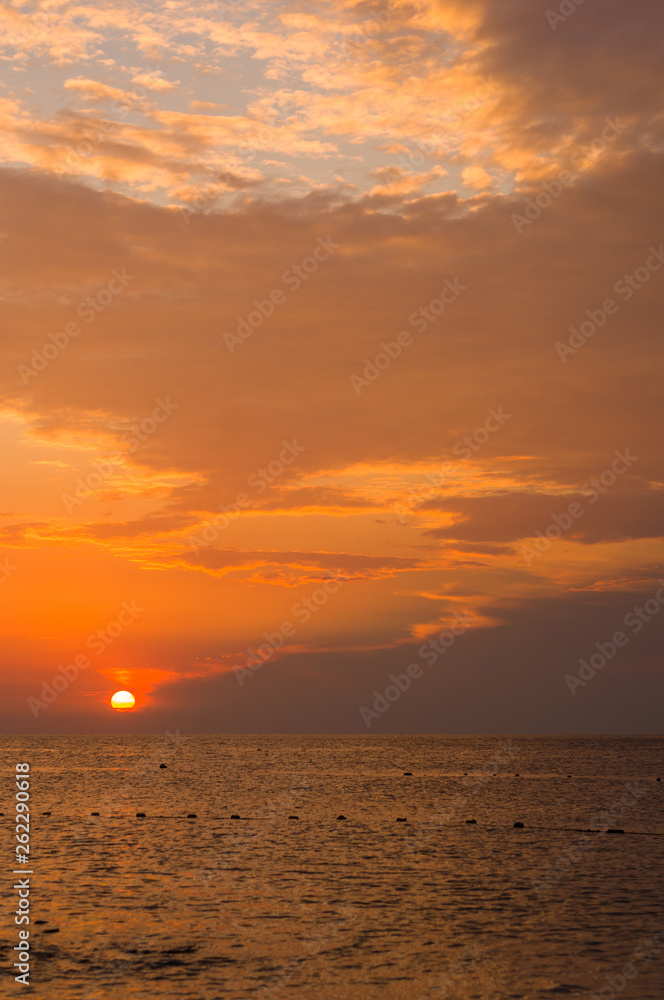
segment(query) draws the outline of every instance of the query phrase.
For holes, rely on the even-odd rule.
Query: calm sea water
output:
[[[130,998],[377,1000],[495,1000],[598,996],[648,1000],[664,999],[664,780],[664,738],[455,737],[429,736],[75,737],[0,738],[3,775],[1,854],[5,875],[2,936],[3,997],[23,995],[9,972],[18,930],[12,923],[14,763],[30,763],[32,790],[32,996],[51,1000],[110,1000]]]

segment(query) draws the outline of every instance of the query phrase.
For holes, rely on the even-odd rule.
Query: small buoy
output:
[[[299,820],[299,817],[295,815],[291,815],[287,818],[289,818],[289,820]]]
[[[98,812],[91,812],[91,816],[98,817],[100,816],[100,813]]]
[[[343,815],[338,815],[337,820],[346,820],[346,817]]]
[[[412,776],[413,773],[411,772],[404,772],[404,776]]]
[[[616,828],[611,828],[606,831],[609,834],[624,834],[624,829]]]
[[[187,818],[197,818],[197,814],[193,813],[189,813],[187,816]]]
[[[524,823],[520,821],[516,821],[513,828],[524,828]]]
[[[232,814],[230,818],[235,820],[239,820],[240,818],[239,814]]]
[[[468,819],[464,822],[466,822],[466,824],[476,824],[477,821],[474,819]]]
[[[160,769],[166,769],[167,767],[167,765],[163,763],[159,765]]]
[[[137,818],[145,818],[146,816],[147,815],[143,812],[138,812],[136,815]]]
[[[44,813],[43,811],[43,816],[51,816],[51,812],[49,811],[45,811]]]
[[[397,817],[396,821],[399,822],[407,822],[407,820],[404,816],[404,818],[400,817]]]

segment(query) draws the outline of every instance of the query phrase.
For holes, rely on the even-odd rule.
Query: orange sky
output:
[[[0,509],[2,728],[14,731],[260,731],[655,732],[661,691],[662,568],[661,315],[664,233],[662,218],[661,11],[655,2],[598,0],[556,19],[538,2],[486,0],[267,5],[249,4],[3,4],[0,175],[0,443],[4,473]],[[620,629],[627,638],[582,685],[570,681],[588,659]],[[414,662],[423,672],[381,712],[371,706]],[[107,706],[118,687],[135,692],[138,709],[118,717]],[[460,621],[466,622],[443,658],[422,647]]]

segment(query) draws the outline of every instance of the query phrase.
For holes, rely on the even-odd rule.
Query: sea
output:
[[[2,782],[0,855],[3,874],[0,996],[63,1000],[189,1000],[552,1000],[557,997],[664,1000],[664,780],[664,737],[318,735],[206,736],[170,733],[152,736],[0,736]],[[30,986],[15,981],[17,889],[18,878],[29,878]],[[30,865],[16,865],[15,778],[17,763],[29,765]]]

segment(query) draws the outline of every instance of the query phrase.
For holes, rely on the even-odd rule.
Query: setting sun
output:
[[[111,707],[118,711],[127,711],[133,709],[135,705],[135,698],[130,692],[122,690],[115,693],[111,699]]]

